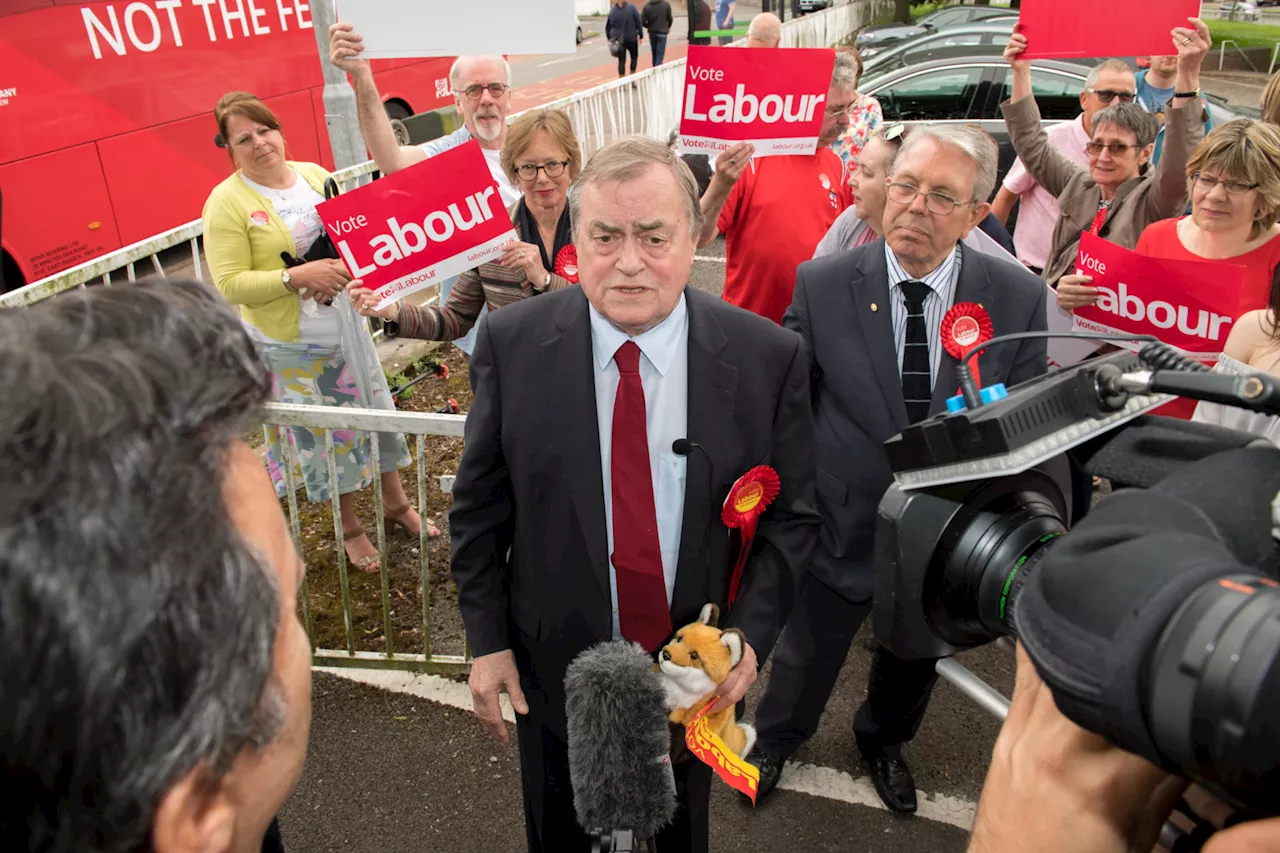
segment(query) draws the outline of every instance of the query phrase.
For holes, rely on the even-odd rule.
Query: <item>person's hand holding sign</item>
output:
[[[731,186],[739,179],[754,155],[755,147],[751,143],[743,142],[734,145],[721,152],[715,162],[715,177]]]
[[[1205,21],[1192,17],[1189,21],[1193,28],[1179,27],[1173,29],[1171,33],[1178,58],[1178,64],[1174,87],[1176,93],[1198,92],[1202,64],[1212,45],[1212,40]],[[1179,107],[1194,99],[1174,97],[1172,106]]]
[[[336,67],[357,77],[371,72],[369,61],[358,57],[364,49],[362,36],[354,32],[353,24],[338,22],[329,27],[330,45],[330,61]]]
[[[1026,49],[1028,44],[1026,36],[1015,31],[1011,36],[1003,54],[1007,62],[1015,72],[1030,70],[1032,60],[1019,58]]]
[[[1066,311],[1072,311],[1077,308],[1095,304],[1098,299],[1098,288],[1090,285],[1094,278],[1087,275],[1065,275],[1060,279],[1056,290],[1059,307]]]
[[[392,322],[398,322],[399,318],[400,307],[398,302],[394,302],[380,309],[375,308],[380,300],[377,293],[366,287],[360,279],[355,279],[350,282],[347,287],[353,305],[362,316],[381,319]]]
[[[502,255],[498,259],[498,263],[510,269],[522,269],[529,284],[535,289],[541,291],[548,287],[550,272],[542,265],[541,251],[538,247],[526,242],[513,241],[504,246]]]

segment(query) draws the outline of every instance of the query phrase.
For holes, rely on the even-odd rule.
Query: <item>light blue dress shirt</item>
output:
[[[631,339],[641,350],[639,369],[646,405],[646,428],[660,550],[668,604],[674,589],[682,528],[687,459],[672,452],[672,442],[687,436],[688,392],[688,312],[683,294],[674,310],[660,324],[632,339],[605,319],[594,307],[590,307],[594,376],[608,550],[613,634],[620,637],[616,575],[612,560],[614,537],[612,510],[611,463],[612,419],[620,375],[613,358],[620,345]]]

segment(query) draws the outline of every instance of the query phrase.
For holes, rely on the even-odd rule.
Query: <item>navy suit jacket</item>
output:
[[[810,569],[814,576],[856,604],[872,596],[876,507],[893,478],[882,444],[908,425],[892,328],[885,242],[881,239],[867,245],[800,264],[793,299],[782,325],[801,334],[809,359],[810,392],[814,415],[818,507],[823,519],[817,551]],[[992,318],[994,335],[1047,329],[1046,288],[1041,280],[1024,268],[986,256],[962,245],[961,270],[954,301],[980,303]],[[982,383],[1013,385],[1044,373],[1047,368],[1046,340],[1034,339],[987,349],[977,356]],[[942,353],[929,414],[944,411],[946,399],[958,393],[957,359]]]

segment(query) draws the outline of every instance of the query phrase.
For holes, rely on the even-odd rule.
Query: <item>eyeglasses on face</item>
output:
[[[1091,141],[1085,145],[1086,150],[1089,154],[1097,156],[1101,155],[1104,150],[1109,151],[1112,157],[1119,157],[1129,150],[1138,148],[1141,146],[1116,142],[1104,143]]]
[[[1197,187],[1206,192],[1210,192],[1217,186],[1221,185],[1229,195],[1242,195],[1256,189],[1259,185],[1230,180],[1225,180],[1200,172],[1194,172],[1191,176]]]
[[[486,89],[495,101],[506,92],[509,87],[502,83],[494,82],[483,85],[477,84],[466,87],[463,91],[466,96],[471,100],[479,100]]]
[[[1134,100],[1136,93],[1131,91],[1101,90],[1097,89],[1086,89],[1086,91],[1097,96],[1103,104],[1110,104],[1118,97],[1122,103],[1130,103]]]
[[[926,209],[933,214],[944,216],[949,215],[965,202],[959,201],[944,193],[933,191],[924,193]],[[909,206],[921,192],[918,187],[904,182],[887,182],[889,200]]]
[[[548,178],[556,178],[563,174],[569,161],[548,161],[543,164],[526,163],[517,167],[516,171],[521,180],[528,182],[536,180],[539,170],[544,171]]]

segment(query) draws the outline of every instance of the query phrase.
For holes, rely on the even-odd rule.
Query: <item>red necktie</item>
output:
[[[624,638],[640,643],[649,652],[655,651],[671,633],[670,614],[660,550],[647,435],[645,398],[639,370],[640,349],[633,341],[627,341],[615,353],[614,360],[620,373],[612,421],[611,476],[613,538],[612,562],[615,572],[620,628]]]

